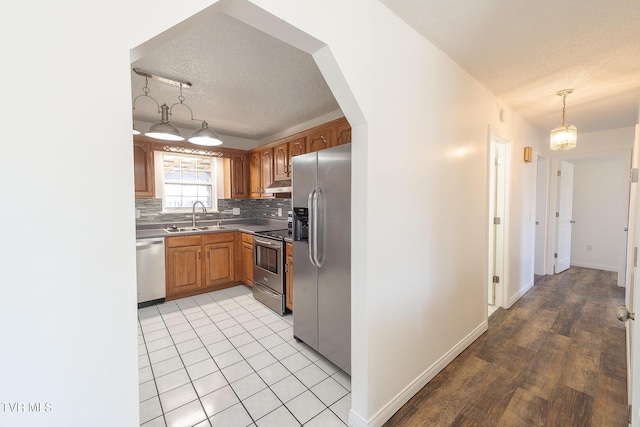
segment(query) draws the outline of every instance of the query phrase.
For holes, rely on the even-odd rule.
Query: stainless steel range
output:
[[[290,231],[287,229],[262,232],[255,232],[253,241],[254,265],[254,273],[253,294],[256,299],[282,316],[286,311],[285,302],[285,237],[290,236]]]

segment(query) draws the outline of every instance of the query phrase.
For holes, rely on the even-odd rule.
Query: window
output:
[[[171,210],[191,209],[195,201],[200,201],[208,208],[217,209],[215,177],[216,177],[216,163],[214,157],[169,153],[162,152],[163,209]]]

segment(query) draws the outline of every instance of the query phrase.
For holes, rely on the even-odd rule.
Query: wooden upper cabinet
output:
[[[273,149],[269,148],[261,152],[261,181],[262,193],[265,194],[265,189],[271,185],[274,181],[274,174]]]
[[[251,152],[249,159],[250,167],[250,197],[254,198],[267,197],[265,190],[274,180],[274,170],[273,147],[259,151]]]
[[[234,154],[231,158],[231,198],[250,198],[248,178],[249,180],[249,162],[247,154]]]
[[[150,144],[147,142],[134,141],[134,174],[135,196],[137,198],[150,198],[155,196],[154,185],[154,162],[153,151]]]
[[[274,180],[275,181],[286,179],[289,177],[289,143],[283,143],[273,148]]]
[[[301,154],[305,154],[307,152],[306,149],[306,138],[303,137],[289,142],[289,156],[290,158]]]
[[[292,176],[292,164],[293,166],[292,157],[306,153],[306,137],[302,137],[297,139],[293,140],[288,143],[288,148],[289,152],[288,157],[288,162],[289,166],[288,168],[289,176]]]
[[[251,198],[270,197],[266,193],[266,188],[275,181],[284,180],[292,176],[292,160],[294,156],[326,149],[351,142],[351,127],[344,117],[322,125],[270,143],[252,150],[249,155],[249,194]]]
[[[256,151],[251,153],[249,158],[250,170],[250,197],[255,198],[260,197],[262,193],[261,182],[261,153]]]
[[[332,128],[328,128],[309,134],[306,138],[306,147],[308,153],[313,152],[332,147],[336,145],[334,129]]]
[[[336,145],[341,145],[351,143],[351,128],[348,122],[346,120],[335,127],[335,137]]]

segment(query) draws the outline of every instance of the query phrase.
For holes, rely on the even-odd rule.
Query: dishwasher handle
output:
[[[136,247],[148,247],[154,245],[162,244],[164,243],[164,239],[157,239],[155,240],[142,240],[136,241]]]

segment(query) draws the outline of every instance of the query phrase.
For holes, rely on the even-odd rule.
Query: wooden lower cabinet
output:
[[[193,290],[200,287],[202,266],[201,259],[201,245],[195,246],[168,247],[166,250],[166,286],[167,296]]]
[[[286,287],[285,291],[286,295],[285,301],[285,305],[289,310],[293,311],[293,248],[292,243],[286,242]]]
[[[213,234],[203,234],[203,241],[205,258],[204,279],[204,286],[210,287],[234,281],[235,277],[235,233],[213,233]]]
[[[236,254],[239,243],[239,233],[235,232],[227,233],[213,233],[194,235],[170,237],[166,238],[166,300],[169,300],[225,288],[237,285],[236,279],[237,264],[239,258]]]
[[[247,285],[253,287],[253,268],[254,264],[253,257],[253,235],[246,233],[242,233],[242,246],[241,250],[242,254],[242,282]]]

